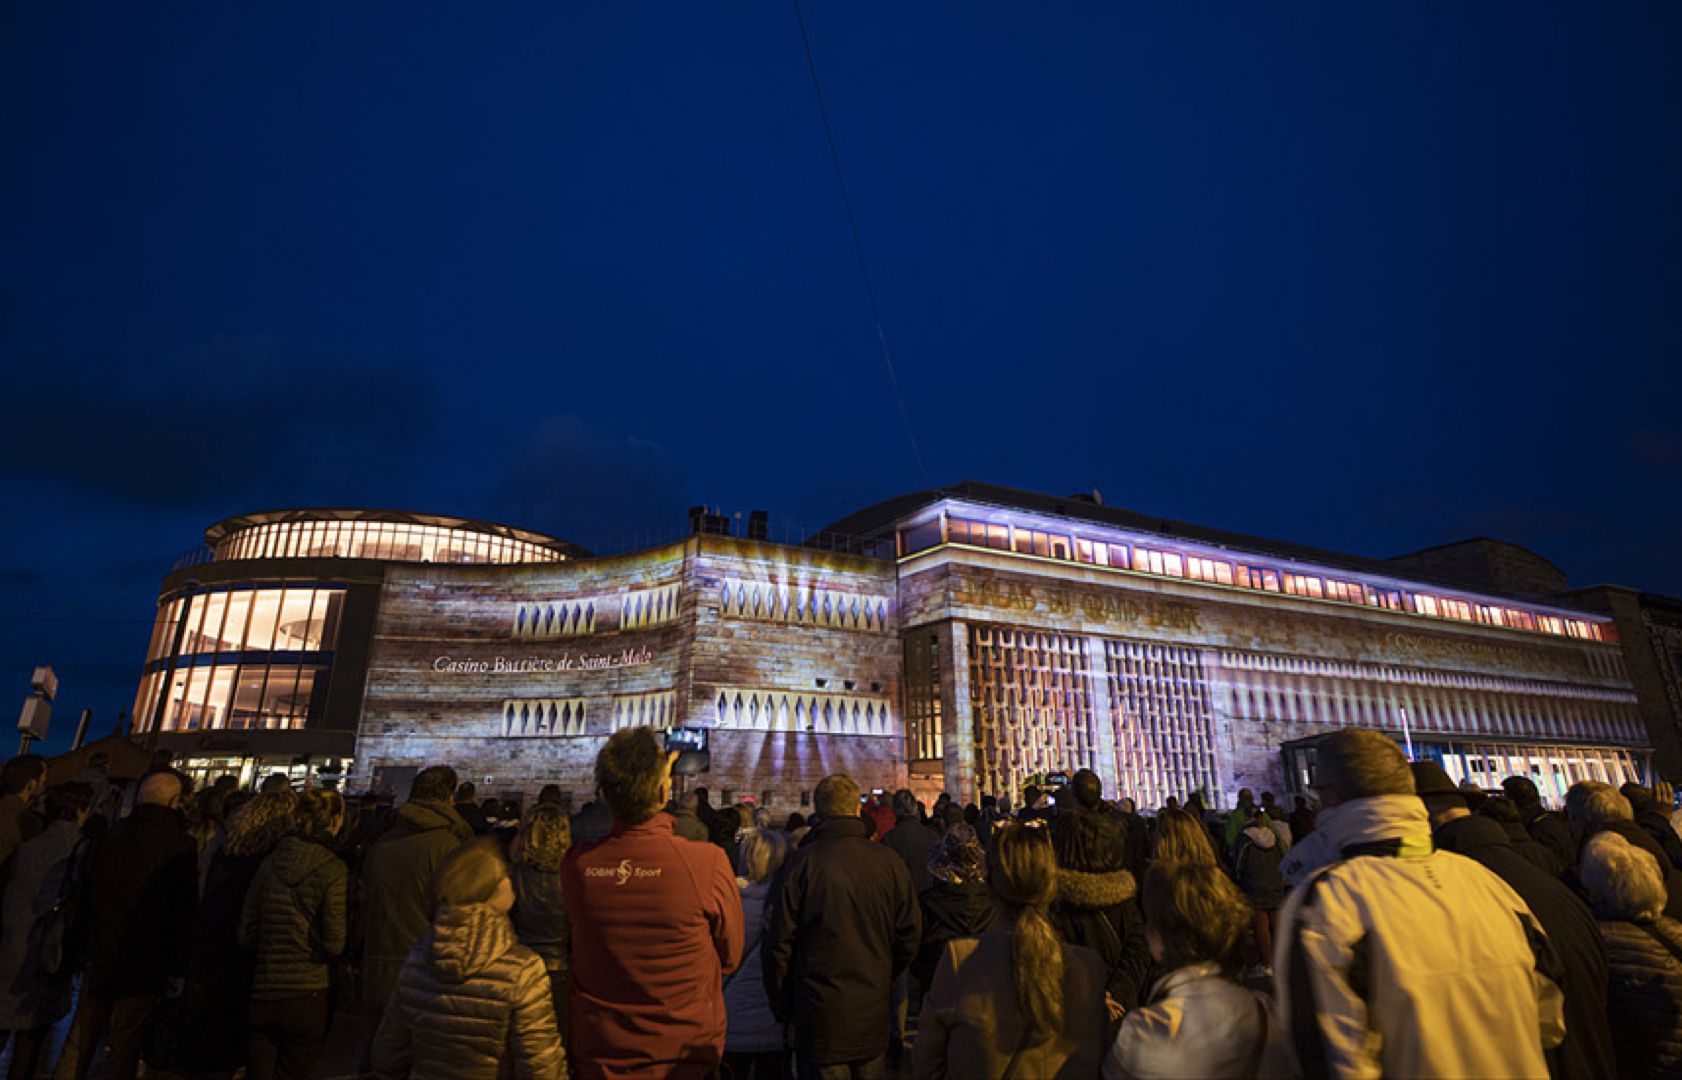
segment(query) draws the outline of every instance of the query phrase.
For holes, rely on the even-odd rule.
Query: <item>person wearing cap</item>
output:
[[[1432,848],[1429,819],[1400,746],[1375,730],[1342,728],[1318,743],[1313,785],[1323,805],[1316,833],[1322,863],[1308,870],[1281,910],[1274,956],[1276,1007],[1301,1074],[1352,1076],[1547,1076],[1545,1049],[1558,1045],[1564,1034],[1558,958],[1525,901],[1495,874],[1468,858]]]
[[[1565,1038],[1548,1056],[1551,1074],[1558,1077],[1612,1077],[1614,1054],[1606,1010],[1608,974],[1604,942],[1589,906],[1562,882],[1546,873],[1514,848],[1506,830],[1492,816],[1469,811],[1465,796],[1436,761],[1425,760],[1411,763],[1417,792],[1430,815],[1435,847],[1473,859],[1497,875],[1526,902],[1558,955],[1563,971]]]

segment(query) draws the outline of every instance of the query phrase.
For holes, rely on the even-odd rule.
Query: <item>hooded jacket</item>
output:
[[[1064,942],[1092,949],[1105,963],[1107,992],[1128,1009],[1135,1007],[1141,999],[1151,961],[1136,897],[1136,881],[1127,870],[1089,873],[1059,868],[1057,872],[1057,894],[1050,913],[1050,921]]]
[[[244,900],[238,936],[241,946],[256,950],[256,965],[251,994],[254,1000],[273,1000],[300,996],[329,987],[332,960],[344,952],[346,940],[346,899],[348,871],[336,854],[321,842],[288,835],[262,864]]]
[[[888,1049],[893,980],[910,965],[919,941],[922,921],[905,863],[891,850],[870,840],[871,825],[858,816],[825,817],[785,861],[768,900],[762,946],[766,991],[776,1017],[795,1024],[797,1053],[815,1064],[866,1061],[884,1054]]]
[[[1285,893],[1285,883],[1279,867],[1286,849],[1274,830],[1265,823],[1246,826],[1240,833],[1234,859],[1234,875],[1240,888],[1252,906],[1263,911],[1274,911],[1282,904]]]
[[[378,1077],[420,1080],[493,1080],[503,1077],[561,1080],[568,1075],[550,992],[550,983],[542,959],[518,943],[508,917],[485,904],[442,907],[433,926],[407,957],[373,1044],[372,1061]]]
[[[472,830],[449,803],[412,800],[395,809],[390,827],[369,849],[363,865],[363,894],[366,902],[365,949],[366,957],[402,963],[408,952],[427,931],[431,922],[430,883],[435,870],[445,857],[473,835]]]
[[[1426,808],[1415,795],[1355,799],[1321,811],[1315,834],[1328,858],[1285,901],[1275,942],[1276,1004],[1302,1073],[1365,1076],[1547,1076],[1544,1046],[1556,1046],[1563,1035],[1557,958],[1526,903],[1498,877],[1469,858],[1432,849]]]
[[[772,884],[767,880],[741,886],[740,896],[747,953],[743,956],[741,965],[725,982],[724,997],[728,1018],[726,1051],[733,1053],[762,1053],[778,1051],[784,1047],[784,1028],[773,1016],[763,983],[763,968],[755,954],[759,941],[765,903]]]
[[[561,866],[561,884],[571,926],[572,1026],[570,1048],[581,1076],[702,1075],[720,1060],[727,1029],[721,979],[741,962],[743,916],[735,878],[718,846],[675,837],[673,817],[660,813],[634,827],[618,823],[603,841],[571,848]]]
[[[936,967],[949,941],[960,938],[977,936],[991,929],[996,919],[996,912],[984,881],[972,881],[959,884],[936,882],[919,897],[922,919],[922,934],[919,947],[910,969],[913,976],[925,991],[931,986]]]

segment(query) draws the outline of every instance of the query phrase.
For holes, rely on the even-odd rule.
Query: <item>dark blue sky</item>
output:
[[[0,430],[0,716],[21,704],[32,664],[54,663],[63,681],[55,745],[89,704],[102,731],[131,702],[159,578],[213,519],[276,505],[384,505],[490,517],[606,548],[678,528],[691,501],[817,526],[879,497],[966,477],[1061,493],[1098,484],[1109,502],[1183,519],[1379,556],[1482,533],[1534,546],[1584,584],[1607,580],[1682,595],[1682,4],[1199,6],[807,3],[806,19],[926,476],[914,464],[879,354],[791,8],[786,3],[450,5],[445,15],[411,5],[11,4],[0,11],[0,353],[7,406]]]

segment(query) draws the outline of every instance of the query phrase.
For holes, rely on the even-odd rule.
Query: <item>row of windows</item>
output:
[[[274,523],[249,527],[231,533],[216,544],[216,560],[335,557],[416,562],[462,563],[548,563],[565,561],[564,553],[532,543],[466,529],[394,522],[321,520]]]
[[[323,717],[329,678],[328,666],[259,661],[252,663],[179,666],[172,672],[154,672],[144,677],[136,704],[137,730],[150,730],[162,702],[161,731],[285,729],[301,728]]]
[[[1009,525],[947,517],[943,541],[938,519],[900,532],[900,552],[903,557],[945,542],[1033,555],[1308,598],[1328,600],[1482,624],[1601,641],[1615,640],[1611,626],[1411,590],[1406,591],[1353,581],[1287,571],[1135,544],[1127,545]]]
[[[304,586],[222,590],[177,597],[161,605],[147,656],[148,663],[168,657],[180,631],[179,655],[257,651],[300,652],[332,651],[335,647],[345,594],[345,589]]]

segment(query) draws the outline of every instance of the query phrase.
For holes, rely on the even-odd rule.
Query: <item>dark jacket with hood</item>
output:
[[[550,993],[550,983],[541,958],[518,943],[508,917],[482,903],[441,908],[435,925],[414,948],[401,969],[398,984],[375,1037],[371,1054],[376,1076],[409,1080],[494,1080],[503,1076],[548,1080],[564,1080],[568,1071]]]
[[[198,852],[178,810],[145,803],[101,834],[90,846],[79,911],[83,923],[76,937],[86,943],[87,968],[82,992],[99,997],[123,997],[162,993],[168,977],[185,975],[198,895]]]
[[[1607,970],[1604,946],[1595,919],[1587,905],[1564,884],[1535,865],[1513,848],[1501,823],[1477,814],[1447,822],[1432,831],[1435,847],[1476,860],[1507,883],[1531,909],[1563,966],[1565,1040],[1548,1054],[1550,1070],[1555,1077],[1612,1077],[1613,1050],[1607,1019]]]
[[[253,1000],[274,1000],[295,997],[326,989],[331,983],[331,962],[343,953],[346,942],[348,869],[335,852],[319,841],[289,835],[280,841],[273,853],[265,860],[245,898],[239,933],[241,946],[256,949],[256,964],[251,993]]]
[[[919,896],[922,918],[921,942],[910,971],[925,991],[931,986],[935,971],[947,943],[955,939],[978,936],[993,928],[996,913],[984,880],[959,884],[936,882]]]
[[[893,980],[912,963],[921,936],[921,916],[906,865],[896,853],[871,841],[872,827],[858,816],[824,817],[786,860],[768,896],[761,949],[766,990],[776,1019],[795,1024],[797,1053],[810,1062],[822,1064],[871,1060],[888,1049]]]
[[[1059,868],[1057,872],[1057,894],[1051,910],[1051,921],[1064,942],[1092,949],[1103,959],[1107,975],[1106,991],[1128,1009],[1140,1003],[1151,961],[1137,902],[1134,876],[1124,869],[1100,873],[1088,873]]]
[[[383,1009],[404,958],[431,925],[430,883],[441,861],[474,834],[450,803],[412,800],[395,809],[385,833],[370,847],[364,859],[361,877],[363,904],[363,1006],[373,1015]]]
[[[1252,906],[1263,911],[1277,910],[1282,904],[1286,893],[1285,882],[1279,867],[1285,853],[1276,832],[1266,824],[1258,822],[1245,827],[1239,834],[1234,857],[1234,878]]]
[[[516,862],[510,866],[510,877],[516,901],[512,919],[519,940],[543,959],[549,971],[567,971],[571,936],[571,927],[564,900],[560,870],[543,870],[529,864]]]

